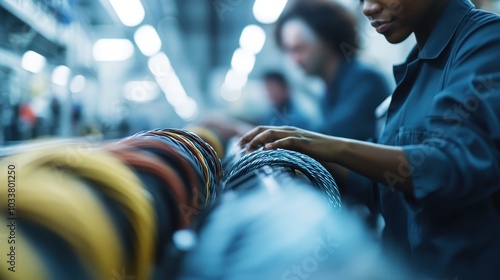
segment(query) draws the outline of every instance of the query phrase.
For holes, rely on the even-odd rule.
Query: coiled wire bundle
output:
[[[124,273],[139,279],[164,279],[169,276],[169,261],[172,256],[172,237],[175,231],[188,227],[204,207],[214,199],[222,176],[222,169],[217,155],[209,145],[192,133],[182,130],[165,129],[143,132],[118,142],[102,143],[91,146],[78,141],[35,146],[26,150],[15,149],[15,153],[0,162],[0,166],[6,171],[9,164],[15,164],[20,173],[18,193],[22,200],[17,207],[19,223],[19,239],[23,238],[23,244],[18,247],[18,252],[30,252],[19,257],[21,273],[14,274],[15,278],[0,273],[1,279],[41,279],[62,280],[113,279]],[[2,213],[8,208],[7,199],[1,199],[0,206]],[[0,197],[7,197],[7,187],[2,185],[0,189]],[[7,171],[0,176],[3,182],[7,182]]]
[[[331,278],[317,278],[319,273],[327,272],[337,258],[334,250],[328,251],[329,257],[318,257],[326,262],[320,265],[312,259],[312,253],[323,249],[323,239],[336,246],[336,239],[331,238],[330,234],[341,228],[336,226],[332,221],[341,213],[340,197],[336,183],[328,171],[319,163],[306,155],[287,150],[259,150],[248,154],[234,142],[228,149],[223,164],[226,175],[223,182],[223,190],[218,200],[198,218],[195,228],[197,242],[193,248],[187,250],[179,260],[177,279],[181,280],[206,279],[293,279],[298,278],[327,279]],[[292,272],[311,260],[315,263],[310,270],[311,274],[299,274],[296,278]]]
[[[33,151],[8,158],[0,166],[14,162],[20,173],[18,196],[23,199],[16,206],[20,225],[30,227],[21,229],[27,234],[26,238],[36,245],[48,243],[62,251],[33,250],[45,263],[39,266],[49,267],[60,262],[68,262],[72,258],[79,262],[65,265],[86,273],[72,276],[71,272],[59,267],[52,267],[46,270],[48,275],[41,275],[37,279],[108,279],[112,273],[126,267],[140,279],[148,279],[153,258],[156,239],[156,216],[152,206],[151,196],[133,172],[116,158],[105,152],[92,149],[82,151],[78,145],[58,145],[60,146]],[[121,217],[125,224],[130,225],[130,233],[126,234],[119,230],[120,226],[114,217]],[[127,235],[132,241],[132,255],[125,254]],[[0,195],[5,198],[7,188],[1,186]],[[0,209],[8,209],[3,199],[0,203]],[[6,173],[0,175],[2,182],[7,182]],[[48,237],[40,241],[40,235]]]
[[[166,143],[173,147],[187,159],[194,166],[198,173],[202,175],[203,180],[205,187],[202,192],[202,195],[205,199],[204,204],[207,205],[215,199],[219,188],[219,184],[222,177],[222,166],[219,157],[213,148],[206,142],[198,136],[190,131],[177,129],[158,129],[136,134],[124,140],[127,141],[133,138],[153,137]]]
[[[341,208],[340,194],[336,183],[331,175],[320,163],[306,155],[294,151],[278,149],[279,150],[260,150],[244,155],[235,163],[230,167],[230,171],[224,180],[225,190],[235,179],[265,166],[280,167],[290,168],[294,170],[299,171],[308,178],[315,187],[325,194],[332,209],[337,210]],[[229,187],[231,188],[237,188],[237,185]]]
[[[191,221],[191,217],[187,217],[181,209],[190,209],[198,206],[199,197],[200,193],[199,188],[204,184],[201,177],[196,171],[192,164],[174,147],[154,137],[137,137],[127,139],[119,143],[110,145],[105,148],[109,150],[124,161],[128,165],[138,171],[139,174],[144,173],[149,173],[160,179],[161,183],[150,182],[148,186],[160,185],[162,193],[168,197],[169,205],[171,209],[170,213],[172,220],[172,230],[175,230],[186,227]],[[150,159],[129,159],[128,153],[132,155],[137,154],[141,157],[146,157]],[[142,161],[141,164],[138,160]]]

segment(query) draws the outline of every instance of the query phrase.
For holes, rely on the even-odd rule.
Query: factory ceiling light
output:
[[[134,35],[134,39],[140,51],[146,56],[151,56],[157,53],[161,50],[162,44],[161,40],[157,32],[153,26],[149,25],[144,25],[137,29]]]
[[[74,93],[78,93],[82,92],[85,88],[86,84],[86,79],[85,77],[81,75],[74,76],[70,83],[70,91]]]
[[[195,100],[190,97],[188,97],[183,104],[175,107],[176,112],[182,119],[187,120],[193,119],[197,114],[198,110],[198,106]]]
[[[55,67],[52,73],[52,82],[57,85],[63,86],[63,87],[67,86],[71,74],[71,70],[67,66],[61,65],[56,67]]]
[[[264,30],[260,27],[256,25],[247,25],[243,30],[240,39],[240,47],[253,53],[258,54],[262,49],[265,43],[266,38],[266,34]]]
[[[231,90],[240,90],[244,88],[247,83],[249,77],[238,72],[233,69],[230,69],[227,74],[225,79],[224,86]]]
[[[288,1],[289,0],[256,0],[253,7],[253,12],[255,17],[260,23],[269,24],[275,23],[283,11]]]
[[[41,72],[44,68],[46,64],[46,60],[45,57],[33,51],[28,51],[23,55],[21,63],[22,68],[28,71],[33,73],[37,73]]]
[[[93,56],[96,61],[122,61],[126,60],[132,56],[134,52],[134,46],[129,40],[125,39],[100,39],[94,44],[93,49]]]
[[[110,0],[110,3],[113,8],[118,16],[121,22],[126,26],[133,27],[139,25],[144,19],[145,15],[145,11],[143,6],[140,0]]]
[[[173,69],[171,65],[170,60],[167,55],[163,52],[160,52],[150,57],[148,61],[148,66],[151,72],[156,76],[166,76],[170,75],[173,71]]]
[[[187,120],[194,118],[198,112],[198,105],[194,99],[188,96],[178,76],[173,68],[167,55],[163,52],[159,52],[149,58],[148,65],[149,69],[153,73],[160,88],[164,93],[168,102],[173,106],[176,112],[182,119]]]
[[[242,74],[248,75],[253,69],[255,65],[255,55],[249,51],[241,48],[238,48],[234,53],[231,61],[231,65],[234,70]]]
[[[126,99],[136,102],[140,103],[147,102],[151,101],[157,98],[159,94],[159,90],[158,84],[152,81],[131,81],[126,83],[124,87],[124,95]]]

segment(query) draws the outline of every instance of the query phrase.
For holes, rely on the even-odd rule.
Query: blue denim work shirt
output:
[[[326,93],[321,103],[321,109],[323,121],[323,126],[316,131],[324,134],[361,140],[366,140],[375,136],[377,120],[375,114],[375,110],[390,94],[391,90],[386,79],[382,74],[371,67],[360,62],[356,59],[350,58],[341,59],[333,81],[328,85]]]
[[[405,253],[411,264],[420,272],[424,272],[435,279],[500,279],[500,211],[498,203],[498,196],[500,189],[500,16],[475,9],[468,0],[451,0],[421,51],[416,46],[403,64],[394,67],[394,74],[397,84],[389,110],[385,130],[380,134],[379,143],[402,147],[410,165],[406,167],[402,158],[398,173],[385,172],[385,184],[377,184],[362,176],[352,172],[349,178],[346,194],[367,205],[373,211],[380,211],[386,222],[383,235],[384,243],[392,248]],[[413,195],[405,195],[397,190],[397,184],[412,179]]]

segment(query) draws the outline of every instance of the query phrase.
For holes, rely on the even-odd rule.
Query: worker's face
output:
[[[289,94],[288,87],[277,81],[273,80],[265,80],[265,85],[269,98],[271,102],[274,107],[279,107],[283,106],[287,104],[289,99]]]
[[[359,0],[364,14],[379,33],[383,34],[390,43],[398,43],[404,40],[420,27],[425,26],[426,17],[435,1],[441,1],[439,0]]]
[[[283,26],[281,35],[284,49],[289,54],[293,61],[299,65],[308,75],[320,75],[322,71],[324,58],[323,60],[326,48],[309,26],[301,20],[295,19],[287,21]]]

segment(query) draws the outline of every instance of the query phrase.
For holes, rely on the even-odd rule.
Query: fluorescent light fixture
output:
[[[145,11],[143,6],[140,0],[109,0],[111,5],[115,11],[122,23],[126,26],[131,27],[139,25],[144,19],[145,15]]]
[[[148,66],[151,72],[156,76],[168,76],[172,74],[174,70],[173,69],[171,65],[170,61],[166,54],[162,52],[160,52],[149,58],[148,62]]]
[[[182,104],[186,100],[187,96],[186,92],[173,68],[172,67],[168,58],[162,51],[150,58],[148,62],[148,66],[150,70],[155,76],[155,78],[162,91],[164,92],[168,102],[174,107]]]
[[[151,56],[159,52],[161,48],[162,44],[161,40],[157,32],[153,26],[149,25],[144,25],[137,29],[134,35],[134,39],[140,51],[146,56]]]
[[[230,69],[227,74],[225,79],[224,86],[231,90],[239,90],[243,89],[245,85],[246,85],[248,80],[248,76],[240,73],[232,69]]]
[[[86,84],[86,79],[85,77],[81,75],[74,76],[70,83],[70,91],[74,93],[78,93],[82,92],[85,88]]]
[[[283,11],[288,1],[289,0],[256,0],[253,7],[253,12],[256,19],[261,23],[266,24],[270,24],[276,22]]]
[[[241,96],[242,95],[242,91],[240,90],[233,90],[229,88],[228,88],[226,84],[224,84],[221,89],[220,96],[225,100],[231,102],[237,101]]]
[[[101,39],[96,41],[93,47],[93,56],[96,61],[123,61],[129,59],[133,55],[134,51],[134,46],[129,40],[125,39]]]
[[[164,90],[167,100],[172,106],[177,107],[182,105],[186,101],[188,97],[185,90],[180,81],[177,75],[164,79],[164,80],[160,86],[164,85],[163,86],[162,89]]]
[[[266,38],[266,34],[264,30],[260,27],[256,25],[247,25],[243,30],[240,39],[240,47],[254,54],[258,54],[262,49],[265,43]]]
[[[232,68],[236,71],[242,74],[247,75],[253,70],[255,63],[255,55],[252,53],[248,51],[241,48],[239,48],[234,52],[231,63]]]
[[[147,102],[151,101],[155,99],[159,96],[159,89],[158,84],[152,81],[132,81],[125,84],[124,89],[124,94],[125,98],[131,101],[141,103]]]
[[[21,63],[22,68],[28,71],[33,73],[37,73],[41,72],[44,68],[46,64],[46,58],[41,55],[33,51],[28,51],[23,55]]]
[[[162,51],[150,58],[148,62],[148,66],[150,70],[155,76],[155,78],[162,91],[164,92],[168,102],[173,106],[178,106],[185,102],[188,96],[177,75],[172,67],[168,58]]]
[[[63,87],[67,86],[71,74],[71,70],[67,66],[61,65],[56,67],[55,67],[52,73],[52,82],[57,85],[63,86]]]
[[[190,97],[189,97],[180,105],[175,107],[176,112],[181,118],[185,120],[189,120],[193,118],[197,115],[198,110],[198,106],[195,100]]]
[[[164,93],[168,102],[173,106],[177,114],[184,120],[189,120],[195,117],[198,111],[198,106],[195,100],[188,96],[180,80],[172,66],[169,59],[165,53],[160,52],[149,58],[148,65],[150,70],[155,76],[155,78],[160,88]]]

